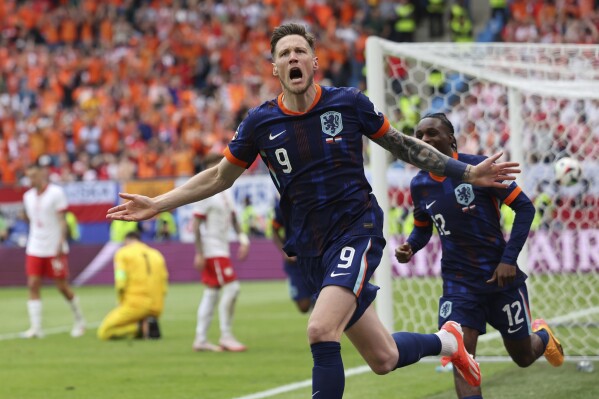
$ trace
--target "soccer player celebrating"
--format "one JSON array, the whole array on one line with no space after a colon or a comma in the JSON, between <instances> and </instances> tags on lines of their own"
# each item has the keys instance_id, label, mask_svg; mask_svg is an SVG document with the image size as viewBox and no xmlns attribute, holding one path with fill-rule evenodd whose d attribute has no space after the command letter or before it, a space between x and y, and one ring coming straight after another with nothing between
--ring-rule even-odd
<instances>
[{"instance_id":1,"label":"soccer player celebrating","mask_svg":"<svg viewBox=\"0 0 599 399\"><path fill-rule=\"evenodd\" d=\"M303 279L300 268L297 265L297 256L288 256L283 249L285 241L285 231L282 213L278 202L274 209L274 217L272 221L273 233L273 241L277 247L282 252L284 259L284 270L288 278L288 284L290 296L295 303L298 309L302 313L306 313L314 306L312 301L313 293Z\"/></svg>"},{"instance_id":2,"label":"soccer player celebrating","mask_svg":"<svg viewBox=\"0 0 599 399\"><path fill-rule=\"evenodd\" d=\"M421 141L399 133L361 92L353 88L322 87L313 81L319 63L314 53L314 37L301 25L290 23L275 28L271 38L272 70L281 83L282 94L249 111L225 151L225 158L219 164L196 175L181 186L154 198L126 193L119 194L130 202L108 209L108 219L139 220L150 218L160 212L203 199L229 188L259 154L267 166L278 191L287 234L284 250L290 256L295 256L304 277L319 294L309 319L307 332L314 363L312 379L313 398L342 398L345 382L340 347L341 335L345 333L375 373L384 374L416 362L423 356L448 356L473 386L481 383L479 366L465 351L459 325L450 321L436 334L420 334L401 332L390 335L379 319L372 304L378 288L368 282L384 254L383 215L364 173L362 136L366 136L394 154L398 158L439 175L446 175L472 184L502 188L507 186L502 181L515 179L511 174L519 172L517 163L495 163L501 152L475 166L453 159Z\"/></svg>"},{"instance_id":3,"label":"soccer player celebrating","mask_svg":"<svg viewBox=\"0 0 599 399\"><path fill-rule=\"evenodd\" d=\"M31 187L24 195L23 201L26 215L29 222L29 233L26 249L26 268L29 297L27 304L30 322L30 328L22 334L22 338L43 338L42 321L42 310L41 291L42 277L48 277L54 279L56 286L68 303L73 313L75 321L71 333L71 337L81 337L85 331L85 323L78 299L73 292L67 279L69 274L67 261L68 247L68 228L65 216L68 206L67 198L63 190L60 186L50 183L48 176L49 157L42 155L37 162L28 166L26 174L30 181Z\"/></svg>"},{"instance_id":4,"label":"soccer player celebrating","mask_svg":"<svg viewBox=\"0 0 599 399\"><path fill-rule=\"evenodd\" d=\"M223 350L235 352L244 352L247 348L235 338L232 332L232 324L236 302L240 291L240 286L230 258L229 239L229 233L232 226L238 236L240 244L238 254L238 260L246 259L249 248L249 240L246 234L241 231L233 205L233 201L226 192L221 192L196 204L194 210L193 229L195 237L196 254L193 265L202 273L201 279L205 286L204 293L197 312L196 334L192 347L196 351L213 351L218 352ZM209 329L217 303L219 294L222 290L222 294L219 304L220 337L218 346L210 342L207 337ZM206 155L204 162L207 168L217 165L224 156L218 154L211 153Z\"/></svg>"},{"instance_id":5,"label":"soccer player celebrating","mask_svg":"<svg viewBox=\"0 0 599 399\"><path fill-rule=\"evenodd\" d=\"M487 321L502 334L505 347L513 360L521 367L527 367L543 354L553 366L561 365L564 359L562 347L543 319L538 319L531 323L525 274L517 267L517 258L527 238L535 211L533 204L514 181L508 188L474 187L470 184L450 177L442 177L431 172L420 171L412 180L410 189L414 205L414 216L415 226L406 242L395 250L397 261L404 263L409 261L416 252L424 247L431 237L433 223L437 228L442 245L441 271L443 280L443 294L439 303L439 326L452 321L461 324L464 334L464 343L469 353L475 355L478 336L485 333ZM426 115L416 127L415 136L445 154L468 164L475 165L484 161L486 157L458 153L453 126L443 113ZM500 227L499 203L505 203L515 211L515 218L510 237L506 244ZM482 398L480 386L470 386L459 373L455 373L455 386L459 398L478 399ZM442 363L447 363L451 359L445 358Z\"/></svg>"},{"instance_id":6,"label":"soccer player celebrating","mask_svg":"<svg viewBox=\"0 0 599 399\"><path fill-rule=\"evenodd\" d=\"M168 272L163 255L156 249L150 247L140 240L140 233L136 230L126 234L123 247L118 250L114 257L114 272L118 306L105 317L98 329L97 334L98 338L102 340L137 337L142 338L157 339L161 337L158 320L162 313L164 306L164 301L168 287Z\"/></svg>"}]
</instances>

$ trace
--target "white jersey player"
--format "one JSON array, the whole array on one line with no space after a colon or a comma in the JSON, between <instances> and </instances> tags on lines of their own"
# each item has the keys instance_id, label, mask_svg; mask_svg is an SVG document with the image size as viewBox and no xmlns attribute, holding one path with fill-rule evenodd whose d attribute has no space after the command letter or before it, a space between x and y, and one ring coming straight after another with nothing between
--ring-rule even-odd
<instances>
[{"instance_id":1,"label":"white jersey player","mask_svg":"<svg viewBox=\"0 0 599 399\"><path fill-rule=\"evenodd\" d=\"M241 232L234 210L232 200L227 193L223 192L195 204L193 224L195 238L196 254L194 261L194 266L201 271L201 280L205 286L203 297L198 308L196 334L193 346L194 351L243 351L247 348L235 339L232 333L232 322L235 303L239 294L240 286L230 259L229 233L232 226L237 234L240 244L238 259L243 260L247 255L249 247L249 240L245 234ZM209 342L207 337L208 331L221 289L222 295L219 305L220 337L218 346ZM206 167L215 165L222 159L222 155L208 154L205 159Z\"/></svg>"},{"instance_id":2,"label":"white jersey player","mask_svg":"<svg viewBox=\"0 0 599 399\"><path fill-rule=\"evenodd\" d=\"M67 227L65 216L68 205L66 195L60 186L50 183L48 179L47 163L39 162L28 167L26 172L32 187L25 194L23 199L25 211L29 222L29 233L26 251L26 269L29 298L27 305L31 327L21 335L25 338L39 338L43 337L42 326L42 304L40 295L42 278L46 277L54 279L57 287L69 304L74 314L75 322L70 335L76 337L82 336L85 330L85 324L78 300L71 289L67 280L69 275L67 259L68 248L67 237ZM41 156L41 160L48 157Z\"/></svg>"}]
</instances>

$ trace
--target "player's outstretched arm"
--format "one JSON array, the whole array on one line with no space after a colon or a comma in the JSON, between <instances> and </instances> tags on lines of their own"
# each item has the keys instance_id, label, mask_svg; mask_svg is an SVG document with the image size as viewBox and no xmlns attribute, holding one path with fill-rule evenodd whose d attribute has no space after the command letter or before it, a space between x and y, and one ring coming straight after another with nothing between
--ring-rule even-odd
<instances>
[{"instance_id":1,"label":"player's outstretched arm","mask_svg":"<svg viewBox=\"0 0 599 399\"><path fill-rule=\"evenodd\" d=\"M229 188L234 182L245 170L224 158L219 164L203 171L190 178L186 183L166 193L153 198L141 195L126 193L119 193L120 197L128 201L124 203L109 209L106 214L107 219L116 220L135 221L146 220L161 212L170 210L186 204L202 200Z\"/></svg>"},{"instance_id":2,"label":"player's outstretched arm","mask_svg":"<svg viewBox=\"0 0 599 399\"><path fill-rule=\"evenodd\" d=\"M520 172L518 163L512 162L494 163L503 153L498 153L488 158L476 166L457 161L440 152L433 147L416 138L403 134L391 126L385 135L373 140L398 158L419 168L433 173L440 176L447 176L460 179L478 186L486 186L498 188L507 188L509 184L503 182L516 179L513 174Z\"/></svg>"}]
</instances>

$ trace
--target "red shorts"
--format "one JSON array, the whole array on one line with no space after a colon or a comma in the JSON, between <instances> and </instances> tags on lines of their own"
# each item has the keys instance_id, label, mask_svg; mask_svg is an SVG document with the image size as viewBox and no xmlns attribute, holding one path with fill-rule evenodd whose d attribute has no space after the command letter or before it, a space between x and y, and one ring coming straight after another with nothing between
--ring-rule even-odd
<instances>
[{"instance_id":1,"label":"red shorts","mask_svg":"<svg viewBox=\"0 0 599 399\"><path fill-rule=\"evenodd\" d=\"M230 258L224 257L217 257L215 258L207 258L205 263L206 263L201 275L201 281L207 286L214 288L219 288L226 284L236 280L237 277L231 263Z\"/></svg>"},{"instance_id":2,"label":"red shorts","mask_svg":"<svg viewBox=\"0 0 599 399\"><path fill-rule=\"evenodd\" d=\"M26 272L27 276L42 276L42 277L66 279L69 276L67 255L62 255L55 257L39 257L28 255L26 255Z\"/></svg>"}]
</instances>

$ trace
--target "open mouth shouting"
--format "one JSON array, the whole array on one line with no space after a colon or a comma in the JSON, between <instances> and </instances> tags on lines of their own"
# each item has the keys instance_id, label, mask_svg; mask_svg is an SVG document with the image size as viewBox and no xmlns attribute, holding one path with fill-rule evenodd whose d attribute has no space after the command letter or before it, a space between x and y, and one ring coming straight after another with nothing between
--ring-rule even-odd
<instances>
[{"instance_id":1,"label":"open mouth shouting","mask_svg":"<svg viewBox=\"0 0 599 399\"><path fill-rule=\"evenodd\" d=\"M303 76L303 74L300 68L296 67L292 67L289 71L289 78L292 84L293 83L301 83Z\"/></svg>"}]
</instances>

